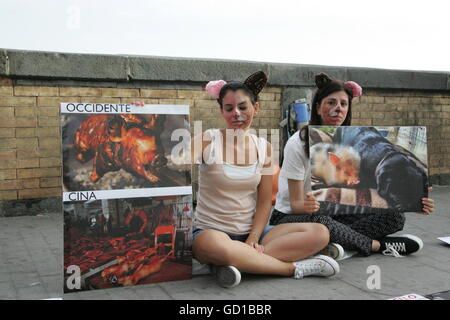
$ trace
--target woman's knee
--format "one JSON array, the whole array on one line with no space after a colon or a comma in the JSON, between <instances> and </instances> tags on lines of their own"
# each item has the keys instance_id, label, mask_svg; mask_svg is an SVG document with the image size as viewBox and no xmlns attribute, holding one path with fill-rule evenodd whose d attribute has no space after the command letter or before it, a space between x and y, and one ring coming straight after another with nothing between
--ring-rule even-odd
<instances>
[{"instance_id":1,"label":"woman's knee","mask_svg":"<svg viewBox=\"0 0 450 320\"><path fill-rule=\"evenodd\" d=\"M330 234L329 230L325 225L318 223L313 223L314 232L317 236L317 241L323 245L324 246L325 246L329 243L330 239Z\"/></svg>"},{"instance_id":2,"label":"woman's knee","mask_svg":"<svg viewBox=\"0 0 450 320\"><path fill-rule=\"evenodd\" d=\"M233 241L224 233L219 231L213 230L203 230L194 240L192 246L193 254L196 259L200 262L206 264L226 265L229 261L232 253L230 249L229 241Z\"/></svg>"},{"instance_id":3,"label":"woman's knee","mask_svg":"<svg viewBox=\"0 0 450 320\"><path fill-rule=\"evenodd\" d=\"M328 229L325 225L318 223L308 223L307 226L308 231L310 235L310 239L312 244L315 248L319 247L320 249L319 250L323 248L329 243L330 239L330 234Z\"/></svg>"}]
</instances>

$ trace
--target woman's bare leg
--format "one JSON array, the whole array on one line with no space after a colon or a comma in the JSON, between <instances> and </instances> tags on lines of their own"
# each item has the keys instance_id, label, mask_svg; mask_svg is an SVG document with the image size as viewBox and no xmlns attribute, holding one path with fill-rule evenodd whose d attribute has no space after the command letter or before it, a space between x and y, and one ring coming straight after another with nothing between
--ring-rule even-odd
<instances>
[{"instance_id":1,"label":"woman's bare leg","mask_svg":"<svg viewBox=\"0 0 450 320\"><path fill-rule=\"evenodd\" d=\"M252 247L242 242L232 240L225 233L215 230L206 230L200 233L193 242L193 252L196 259L205 264L224 265L230 265L234 266L243 272L257 274L269 274L290 276L294 274L295 268L292 262L305 258L318 251L327 245L329 238L328 229L320 227L304 226L310 224L289 224L291 227L281 225L274 228L268 232L264 239L266 253L259 253ZM283 261L271 255L287 258ZM305 247L314 244L314 248L307 248Z\"/></svg>"},{"instance_id":2,"label":"woman's bare leg","mask_svg":"<svg viewBox=\"0 0 450 320\"><path fill-rule=\"evenodd\" d=\"M261 244L264 246L264 252L269 255L283 261L288 261L292 262L300 260L313 255L323 249L329 242L329 233L327 227L318 223L287 223L278 225L269 231L263 239Z\"/></svg>"}]
</instances>

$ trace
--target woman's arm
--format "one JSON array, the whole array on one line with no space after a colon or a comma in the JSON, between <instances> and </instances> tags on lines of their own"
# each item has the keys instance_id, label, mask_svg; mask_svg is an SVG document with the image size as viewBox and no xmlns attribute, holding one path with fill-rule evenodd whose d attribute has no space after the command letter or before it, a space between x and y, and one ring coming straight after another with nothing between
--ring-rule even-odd
<instances>
[{"instance_id":1,"label":"woman's arm","mask_svg":"<svg viewBox=\"0 0 450 320\"><path fill-rule=\"evenodd\" d=\"M272 204L272 186L273 172L269 169L273 166L272 160L267 161L263 167L263 172L265 173L261 176L261 180L258 186L257 194L257 198L256 211L253 220L252 228L250 233L247 239L246 243L250 245L256 249L260 252L263 252L263 247L258 244L260 236L265 228L267 224L270 217ZM270 143L267 143L267 156L271 159L272 155L272 148Z\"/></svg>"},{"instance_id":2,"label":"woman's arm","mask_svg":"<svg viewBox=\"0 0 450 320\"><path fill-rule=\"evenodd\" d=\"M305 153L303 145L300 141L299 137L295 135L290 138L287 143L284 150L284 159L280 174L280 179L287 179L289 201L291 208L293 214L309 214L315 212L319 209L319 204L310 192L305 195L304 186L304 182L307 176L307 172L308 170L307 165L309 161Z\"/></svg>"},{"instance_id":3,"label":"woman's arm","mask_svg":"<svg viewBox=\"0 0 450 320\"><path fill-rule=\"evenodd\" d=\"M320 206L319 202L315 199L311 192L308 192L305 196L304 189L304 180L298 180L288 179L289 198L292 211L296 214L310 214L319 210Z\"/></svg>"}]
</instances>

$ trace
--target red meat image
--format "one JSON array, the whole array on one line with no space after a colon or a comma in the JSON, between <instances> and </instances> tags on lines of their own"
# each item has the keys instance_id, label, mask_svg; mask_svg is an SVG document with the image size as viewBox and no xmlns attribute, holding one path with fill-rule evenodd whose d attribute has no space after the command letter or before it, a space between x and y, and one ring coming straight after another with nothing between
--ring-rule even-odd
<instances>
[{"instance_id":1,"label":"red meat image","mask_svg":"<svg viewBox=\"0 0 450 320\"><path fill-rule=\"evenodd\" d=\"M159 136L164 121L164 117L152 114L145 117L140 115L130 114L119 114L113 115L97 114L90 116L82 123L75 133L73 143L77 159L83 163L93 159L93 167L89 178L93 182L97 182L105 173L122 169L138 177L142 177L150 182L155 183L159 181L158 172L167 162Z\"/></svg>"}]
</instances>

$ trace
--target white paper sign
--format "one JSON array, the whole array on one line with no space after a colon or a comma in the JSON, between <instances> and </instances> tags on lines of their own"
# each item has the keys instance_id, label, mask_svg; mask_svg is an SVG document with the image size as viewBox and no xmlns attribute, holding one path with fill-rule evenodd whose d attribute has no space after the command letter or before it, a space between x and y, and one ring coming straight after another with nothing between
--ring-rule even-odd
<instances>
[{"instance_id":1,"label":"white paper sign","mask_svg":"<svg viewBox=\"0 0 450 320\"><path fill-rule=\"evenodd\" d=\"M430 300L425 297L418 294L412 293L405 295L389 299L390 300Z\"/></svg>"}]
</instances>

